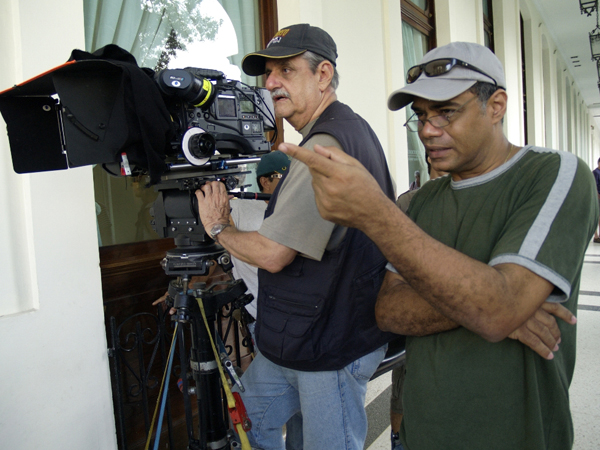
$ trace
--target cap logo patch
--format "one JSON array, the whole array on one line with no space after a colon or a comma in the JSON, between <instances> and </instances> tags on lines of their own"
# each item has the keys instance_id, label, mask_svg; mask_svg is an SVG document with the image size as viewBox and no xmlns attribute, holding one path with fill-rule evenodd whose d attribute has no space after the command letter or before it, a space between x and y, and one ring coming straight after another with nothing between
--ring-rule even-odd
<instances>
[{"instance_id":1,"label":"cap logo patch","mask_svg":"<svg viewBox=\"0 0 600 450\"><path fill-rule=\"evenodd\" d=\"M284 36L287 35L290 30L288 29L283 29L278 31L268 44L267 47L268 48L272 45L279 43Z\"/></svg>"}]
</instances>

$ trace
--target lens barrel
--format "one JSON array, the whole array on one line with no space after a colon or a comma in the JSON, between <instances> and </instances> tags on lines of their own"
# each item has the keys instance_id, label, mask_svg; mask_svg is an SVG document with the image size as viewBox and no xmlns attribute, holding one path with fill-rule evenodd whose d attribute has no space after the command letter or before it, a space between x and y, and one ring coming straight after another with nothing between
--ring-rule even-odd
<instances>
[{"instance_id":1,"label":"lens barrel","mask_svg":"<svg viewBox=\"0 0 600 450\"><path fill-rule=\"evenodd\" d=\"M159 88L163 93L180 98L196 107L208 107L212 102L216 94L216 90L210 80L196 75L184 69L166 69L159 72L156 77L156 81Z\"/></svg>"}]
</instances>

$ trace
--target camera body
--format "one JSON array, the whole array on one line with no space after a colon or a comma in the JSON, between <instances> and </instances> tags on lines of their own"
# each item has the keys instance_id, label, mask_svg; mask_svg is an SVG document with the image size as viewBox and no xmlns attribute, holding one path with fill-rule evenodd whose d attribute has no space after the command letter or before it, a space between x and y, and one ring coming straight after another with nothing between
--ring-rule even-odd
<instances>
[{"instance_id":1,"label":"camera body","mask_svg":"<svg viewBox=\"0 0 600 450\"><path fill-rule=\"evenodd\" d=\"M227 80L221 72L195 68L164 70L156 74L150 69L138 67L123 55L130 55L112 44L108 49L91 54L75 50L68 62L0 93L0 111L7 125L14 171L18 173L27 173L58 170L100 163L112 175L132 175L148 173L152 184L160 183L160 177L174 168L188 164L211 172L214 168L210 161L255 156L269 151L271 144L264 136L265 131L276 129L271 98L265 89L249 87L237 81ZM94 59L97 53L109 53L126 60ZM82 59L73 61L73 55Z\"/></svg>"},{"instance_id":2,"label":"camera body","mask_svg":"<svg viewBox=\"0 0 600 450\"><path fill-rule=\"evenodd\" d=\"M265 139L265 132L273 130L275 126L272 101L266 89L252 88L234 80L227 80L222 72L207 69L188 68L184 69L165 69L156 74L155 79L158 87L163 94L165 102L173 120L176 135L171 148L178 157L183 156L191 164L197 166L205 165L215 153L235 155L250 155L264 153L270 151L271 143Z\"/></svg>"}]
</instances>

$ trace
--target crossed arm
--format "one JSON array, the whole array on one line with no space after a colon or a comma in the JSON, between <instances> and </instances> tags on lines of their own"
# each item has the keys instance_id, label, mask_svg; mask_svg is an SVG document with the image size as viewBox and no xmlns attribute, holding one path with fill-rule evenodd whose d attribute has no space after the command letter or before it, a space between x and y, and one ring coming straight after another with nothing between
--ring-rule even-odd
<instances>
[{"instance_id":1,"label":"crossed arm","mask_svg":"<svg viewBox=\"0 0 600 450\"><path fill-rule=\"evenodd\" d=\"M284 144L279 148L308 165L312 175L317 205L324 218L343 225L360 229L372 239L402 276L398 277L388 274L378 300L377 315L382 328L406 334L428 334L462 326L493 342L509 337L521 340L545 357L550 359L561 336L553 318L548 316L547 310L570 323L575 323L574 315L560 305L550 306L544 303L553 288L552 284L527 269L514 264L505 264L491 267L442 244L426 234L406 216L387 198L371 175L357 160L336 149L316 146L313 153L295 146ZM389 318L383 311L392 311ZM541 334L533 338L536 329Z\"/></svg>"},{"instance_id":2,"label":"crossed arm","mask_svg":"<svg viewBox=\"0 0 600 450\"><path fill-rule=\"evenodd\" d=\"M414 336L422 336L449 330L456 328L460 324L443 315L411 288L401 276L388 271L378 297L376 307L376 316L379 327L385 331ZM553 359L553 352L558 350L560 341L560 331L554 316L568 323L574 323L575 318L568 309L557 303L543 302L539 308L519 327L510 333L507 337L518 340L531 348L541 356L547 359Z\"/></svg>"}]
</instances>

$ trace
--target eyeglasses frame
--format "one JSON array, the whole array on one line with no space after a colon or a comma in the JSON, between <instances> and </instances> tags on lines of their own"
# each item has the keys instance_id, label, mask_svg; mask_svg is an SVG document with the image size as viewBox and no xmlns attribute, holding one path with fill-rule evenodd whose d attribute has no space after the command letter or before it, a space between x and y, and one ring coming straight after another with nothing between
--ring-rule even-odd
<instances>
[{"instance_id":1,"label":"eyeglasses frame","mask_svg":"<svg viewBox=\"0 0 600 450\"><path fill-rule=\"evenodd\" d=\"M413 113L404 125L409 131L414 132L418 132L422 130L425 126L425 122L429 122L433 127L438 128L442 128L446 127L451 124L450 118L454 116L457 112L462 112L467 105L479 96L475 95L470 99L468 100L460 106L454 111L446 115L442 114L436 115L424 120L418 119L413 119L418 113ZM437 117L444 117L448 123L444 125L437 125L431 122L431 120ZM409 125L411 123L417 122L417 129L413 130ZM419 123L421 124L419 129Z\"/></svg>"}]
</instances>

